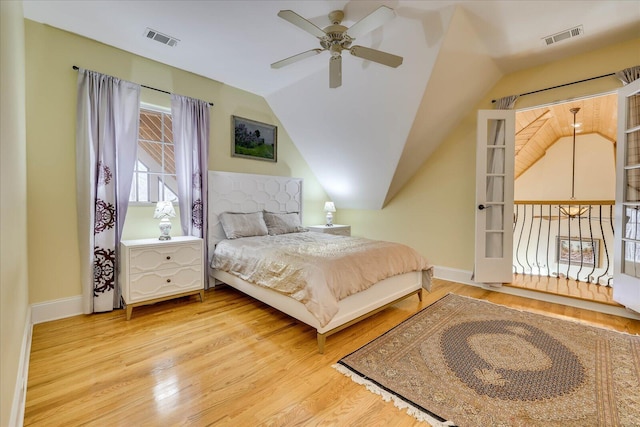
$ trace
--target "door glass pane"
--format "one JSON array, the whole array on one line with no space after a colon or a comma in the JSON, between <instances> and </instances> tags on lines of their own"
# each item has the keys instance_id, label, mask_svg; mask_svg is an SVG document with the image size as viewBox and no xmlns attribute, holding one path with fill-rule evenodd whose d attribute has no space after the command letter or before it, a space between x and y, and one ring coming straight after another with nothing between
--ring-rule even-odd
<instances>
[{"instance_id":1,"label":"door glass pane","mask_svg":"<svg viewBox=\"0 0 640 427\"><path fill-rule=\"evenodd\" d=\"M503 232L487 232L485 242L485 252L486 258L503 258L503 254L504 250L503 245Z\"/></svg>"},{"instance_id":2,"label":"door glass pane","mask_svg":"<svg viewBox=\"0 0 640 427\"><path fill-rule=\"evenodd\" d=\"M489 148L487 151L487 173L492 174L504 174L505 170L505 148Z\"/></svg>"},{"instance_id":3,"label":"door glass pane","mask_svg":"<svg viewBox=\"0 0 640 427\"><path fill-rule=\"evenodd\" d=\"M624 260L622 264L623 273L637 277L640 273L640 241L637 240L640 238L640 225L639 221L640 217L638 207L626 207L624 211L626 213L623 217L624 243L623 252Z\"/></svg>"},{"instance_id":4,"label":"door glass pane","mask_svg":"<svg viewBox=\"0 0 640 427\"><path fill-rule=\"evenodd\" d=\"M637 278L640 277L640 243L634 242L624 242L623 252L624 259L622 265L622 273L632 276Z\"/></svg>"},{"instance_id":5,"label":"door glass pane","mask_svg":"<svg viewBox=\"0 0 640 427\"><path fill-rule=\"evenodd\" d=\"M488 205L486 209L486 230L490 231L503 230L504 224L504 205Z\"/></svg>"},{"instance_id":6,"label":"door glass pane","mask_svg":"<svg viewBox=\"0 0 640 427\"><path fill-rule=\"evenodd\" d=\"M505 181L504 177L500 176L487 176L487 190L486 199L487 203L497 202L500 203L504 201L504 187Z\"/></svg>"},{"instance_id":7,"label":"door glass pane","mask_svg":"<svg viewBox=\"0 0 640 427\"><path fill-rule=\"evenodd\" d=\"M486 140L488 146L505 146L505 135L504 131L505 127L505 119L491 119L488 121L487 132L487 136Z\"/></svg>"},{"instance_id":8,"label":"door glass pane","mask_svg":"<svg viewBox=\"0 0 640 427\"><path fill-rule=\"evenodd\" d=\"M640 94L637 93L627 98L628 99L627 118L627 124L626 129L632 129L636 127L640 126L640 114L637 113L640 111Z\"/></svg>"},{"instance_id":9,"label":"door glass pane","mask_svg":"<svg viewBox=\"0 0 640 427\"><path fill-rule=\"evenodd\" d=\"M629 169L625 171L625 182L626 186L625 191L625 202L635 202L640 201L640 169Z\"/></svg>"},{"instance_id":10,"label":"door glass pane","mask_svg":"<svg viewBox=\"0 0 640 427\"><path fill-rule=\"evenodd\" d=\"M640 130L639 130L628 133L626 136L626 153L625 166L632 166L640 164Z\"/></svg>"}]
</instances>

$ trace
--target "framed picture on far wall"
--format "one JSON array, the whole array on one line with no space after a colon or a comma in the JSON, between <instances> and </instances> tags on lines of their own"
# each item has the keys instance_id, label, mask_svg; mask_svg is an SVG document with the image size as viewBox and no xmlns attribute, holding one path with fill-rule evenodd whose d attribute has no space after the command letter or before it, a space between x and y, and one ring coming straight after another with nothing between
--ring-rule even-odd
<instances>
[{"instance_id":1,"label":"framed picture on far wall","mask_svg":"<svg viewBox=\"0 0 640 427\"><path fill-rule=\"evenodd\" d=\"M557 236L557 262L563 264L569 264L573 266L599 267L600 249L600 239L592 239L573 237Z\"/></svg>"},{"instance_id":2,"label":"framed picture on far wall","mask_svg":"<svg viewBox=\"0 0 640 427\"><path fill-rule=\"evenodd\" d=\"M232 157L240 157L275 162L277 161L277 128L276 126L236 116L232 116Z\"/></svg>"}]
</instances>

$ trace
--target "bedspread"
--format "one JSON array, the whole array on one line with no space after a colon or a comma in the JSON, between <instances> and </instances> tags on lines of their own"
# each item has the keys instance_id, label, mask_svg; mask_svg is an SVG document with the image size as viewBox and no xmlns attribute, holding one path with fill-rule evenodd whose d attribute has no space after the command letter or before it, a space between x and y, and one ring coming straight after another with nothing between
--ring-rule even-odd
<instances>
[{"instance_id":1,"label":"bedspread","mask_svg":"<svg viewBox=\"0 0 640 427\"><path fill-rule=\"evenodd\" d=\"M338 311L338 301L353 294L366 289L377 282L395 275L416 271L423 271L423 287L430 290L432 267L417 251L403 244L353 237L338 236L312 232L304 232L270 236L248 237L222 241L217 244L212 259L211 267L231 274L251 283L267 287L291 297L300 302L325 326Z\"/></svg>"}]
</instances>

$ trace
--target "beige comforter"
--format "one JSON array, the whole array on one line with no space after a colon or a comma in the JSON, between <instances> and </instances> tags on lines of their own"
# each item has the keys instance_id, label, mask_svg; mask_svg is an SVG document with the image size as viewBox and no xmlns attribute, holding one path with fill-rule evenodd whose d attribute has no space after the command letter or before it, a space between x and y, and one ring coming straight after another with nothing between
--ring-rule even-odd
<instances>
[{"instance_id":1,"label":"beige comforter","mask_svg":"<svg viewBox=\"0 0 640 427\"><path fill-rule=\"evenodd\" d=\"M324 327L338 311L338 301L353 294L366 289L377 282L395 275L416 271L423 271L423 287L430 290L432 267L419 253L406 245L355 237L348 237L312 232L304 232L271 236L249 237L220 241L214 251L211 267L234 275L248 282L267 287L291 297L304 304Z\"/></svg>"}]
</instances>

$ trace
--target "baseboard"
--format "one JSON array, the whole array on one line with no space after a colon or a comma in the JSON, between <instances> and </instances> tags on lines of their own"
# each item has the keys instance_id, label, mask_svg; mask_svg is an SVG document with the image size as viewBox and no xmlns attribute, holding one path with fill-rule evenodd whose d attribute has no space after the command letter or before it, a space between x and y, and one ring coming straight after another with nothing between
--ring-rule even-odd
<instances>
[{"instance_id":1,"label":"baseboard","mask_svg":"<svg viewBox=\"0 0 640 427\"><path fill-rule=\"evenodd\" d=\"M560 295L549 294L521 288L517 288L509 286L495 287L486 286L485 284L471 280L472 272L470 271L434 266L434 277L440 279L478 287L497 292L543 301L594 311L632 319L640 320L640 315L624 308L596 302L581 300Z\"/></svg>"},{"instance_id":2,"label":"baseboard","mask_svg":"<svg viewBox=\"0 0 640 427\"><path fill-rule=\"evenodd\" d=\"M32 314L31 307L27 307L27 312L21 347L17 378L15 384L9 424L10 426L19 427L23 427L25 409L28 374L33 325L30 319Z\"/></svg>"},{"instance_id":3,"label":"baseboard","mask_svg":"<svg viewBox=\"0 0 640 427\"><path fill-rule=\"evenodd\" d=\"M31 304L32 314L31 320L34 325L35 324L56 320L73 316L83 314L82 295L75 296L39 303Z\"/></svg>"}]
</instances>

